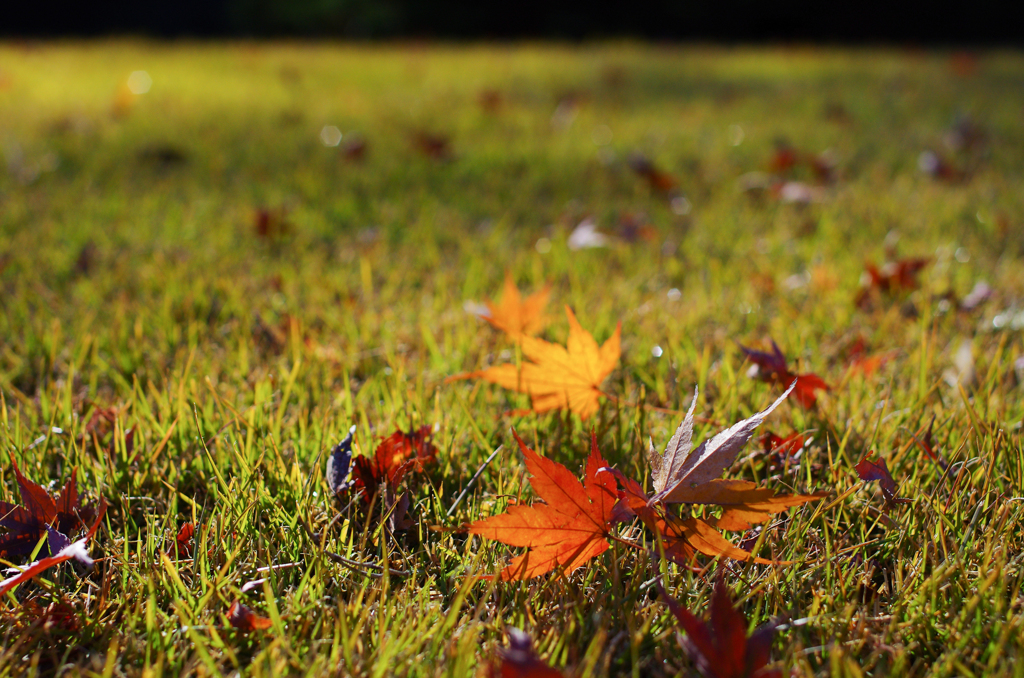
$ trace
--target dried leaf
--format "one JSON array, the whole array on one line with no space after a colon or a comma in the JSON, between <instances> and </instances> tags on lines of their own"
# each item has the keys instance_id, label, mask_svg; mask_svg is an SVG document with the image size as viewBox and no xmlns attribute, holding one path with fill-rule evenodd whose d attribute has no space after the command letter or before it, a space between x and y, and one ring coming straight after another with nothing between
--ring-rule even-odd
<instances>
[{"instance_id":1,"label":"dried leaf","mask_svg":"<svg viewBox=\"0 0 1024 678\"><path fill-rule=\"evenodd\" d=\"M878 299L882 295L894 295L919 288L918 273L931 262L929 258L905 258L894 261L890 261L878 267L868 261L865 265L865 271L861 281L861 288L855 299L855 304L858 308L867 309L871 307L873 301Z\"/></svg>"},{"instance_id":2,"label":"dried leaf","mask_svg":"<svg viewBox=\"0 0 1024 678\"><path fill-rule=\"evenodd\" d=\"M680 454L685 455L681 464L674 461L673 471L664 475L664 488L653 496L654 501L674 502L678 500L672 498L675 493L684 493L690 488L705 484L719 477L723 471L731 465L739 451L751 437L754 431L761 423L795 389L795 384L791 384L787 390L767 409L737 423L701 444L697 449L691 452L683 446L673 452L673 460ZM680 442L685 436L686 418L677 431ZM692 430L692 420L689 425Z\"/></svg>"},{"instance_id":3,"label":"dried leaf","mask_svg":"<svg viewBox=\"0 0 1024 678\"><path fill-rule=\"evenodd\" d=\"M869 453L854 467L861 481L878 481L887 504L895 504L910 503L909 499L897 497L897 485L890 472L884 459L879 457L877 461L870 460L871 453Z\"/></svg>"},{"instance_id":4,"label":"dried leaf","mask_svg":"<svg viewBox=\"0 0 1024 678\"><path fill-rule=\"evenodd\" d=\"M38 543L51 528L62 534L68 542L67 535L85 526L85 520L92 518L94 511L81 505L76 483L77 469L73 470L58 499L54 500L44 488L23 475L12 455L11 459L19 489L20 496L24 507L0 501L0 525L7 530L0 538L0 557L7 559L30 554ZM63 543L49 538L48 543ZM60 549L50 551L51 555L56 554Z\"/></svg>"},{"instance_id":5,"label":"dried leaf","mask_svg":"<svg viewBox=\"0 0 1024 678\"><path fill-rule=\"evenodd\" d=\"M241 603L235 600L230 607L227 614L230 625L235 628L245 633L251 632L257 630L264 630L271 627L272 623L272 619L258 615L252 609Z\"/></svg>"},{"instance_id":6,"label":"dried leaf","mask_svg":"<svg viewBox=\"0 0 1024 678\"><path fill-rule=\"evenodd\" d=\"M694 420L693 415L697 403L698 391L696 387L694 395L689 408L682 422L668 442L665 451L662 455L658 455L651 441L649 448L648 460L652 470L652 483L656 493L663 492L670 478L678 478L692 448L692 437Z\"/></svg>"},{"instance_id":7,"label":"dried leaf","mask_svg":"<svg viewBox=\"0 0 1024 678\"><path fill-rule=\"evenodd\" d=\"M570 330L567 348L532 337L522 337L522 352L531 362L525 362L518 368L514 365L508 364L450 377L448 381L461 379L478 378L530 395L533 402L533 410L538 413L556 409L568 408L585 420L597 410L601 384L617 365L621 352L621 322L610 338L600 347L590 334L580 326L571 310L566 307Z\"/></svg>"},{"instance_id":8,"label":"dried leaf","mask_svg":"<svg viewBox=\"0 0 1024 678\"><path fill-rule=\"evenodd\" d=\"M98 529L106 510L106 502L101 498L97 518L84 537L74 542L69 543L52 556L38 560L22 568L9 568L8 572L15 571L15 575L0 582L0 596L22 583L31 579L53 566L72 559L76 559L88 566L92 565L93 561L89 556L86 546Z\"/></svg>"},{"instance_id":9,"label":"dried leaf","mask_svg":"<svg viewBox=\"0 0 1024 678\"><path fill-rule=\"evenodd\" d=\"M596 434L592 434L591 451L586 464L585 484L581 483L562 465L538 455L513 432L531 474L529 480L536 494L544 503L511 506L506 513L475 522L468 526L468 532L514 546L530 548L527 553L517 557L501 572L500 578L506 580L534 578L560 567L565 575L570 573L609 548L608 537L619 498L613 477L605 474L598 476L598 471L607 465L597 448Z\"/></svg>"},{"instance_id":10,"label":"dried leaf","mask_svg":"<svg viewBox=\"0 0 1024 678\"><path fill-rule=\"evenodd\" d=\"M720 577L716 583L711 602L711 610L709 623L702 622L659 587L662 598L687 634L680 642L704 675L713 678L783 678L780 670L766 671L765 667L770 662L770 651L775 629L774 623L759 627L748 639L747 634L747 624L742 614L734 608L725 580Z\"/></svg>"},{"instance_id":11,"label":"dried leaf","mask_svg":"<svg viewBox=\"0 0 1024 678\"><path fill-rule=\"evenodd\" d=\"M757 379L783 387L789 386L795 383L794 397L800 405L806 408L812 407L816 404L817 396L815 391L820 390L830 391L828 384L816 374L795 374L789 370L785 357L775 342L771 341L774 352L770 353L753 350L740 345L747 357L754 365L750 375Z\"/></svg>"},{"instance_id":12,"label":"dried leaf","mask_svg":"<svg viewBox=\"0 0 1024 678\"><path fill-rule=\"evenodd\" d=\"M678 192L678 183L672 175L660 169L647 157L638 153L633 153L629 156L628 164L635 173L646 181L652 190L664 196L672 196Z\"/></svg>"},{"instance_id":13,"label":"dried leaf","mask_svg":"<svg viewBox=\"0 0 1024 678\"><path fill-rule=\"evenodd\" d=\"M194 543L195 525L191 522L185 522L181 527L176 536L174 546L176 559L189 559L193 557L194 551Z\"/></svg>"},{"instance_id":14,"label":"dried leaf","mask_svg":"<svg viewBox=\"0 0 1024 678\"><path fill-rule=\"evenodd\" d=\"M528 634L516 628L508 627L506 631L509 641L509 647L500 651L498 660L490 665L488 673L489 678L563 678L564 674L550 667L537 656L532 647L532 642Z\"/></svg>"},{"instance_id":15,"label":"dried leaf","mask_svg":"<svg viewBox=\"0 0 1024 678\"><path fill-rule=\"evenodd\" d=\"M826 497L828 492L820 492L808 495L777 495L769 488L757 488L755 483L749 481L717 479L693 488L677 488L666 501L696 504L711 504L722 506L725 510L715 523L716 528L724 530L746 530L769 519L771 515L782 512L789 508Z\"/></svg>"},{"instance_id":16,"label":"dried leaf","mask_svg":"<svg viewBox=\"0 0 1024 678\"><path fill-rule=\"evenodd\" d=\"M725 557L740 561L751 561L759 564L774 565L789 565L791 561L774 561L756 557L747 551L739 548L726 539L714 526L699 518L693 517L683 520L671 515L666 515L665 519L658 523L657 530L664 542L666 557L681 565L688 565L692 560L695 551L711 557Z\"/></svg>"},{"instance_id":17,"label":"dried leaf","mask_svg":"<svg viewBox=\"0 0 1024 678\"><path fill-rule=\"evenodd\" d=\"M397 431L379 444L372 458L364 456L356 458L352 470L352 480L348 485L357 491L362 490L365 501L369 501L380 492L382 485L396 489L404 475L411 467L421 471L425 464L435 462L437 450L431 441L433 428L428 425L410 432Z\"/></svg>"},{"instance_id":18,"label":"dried leaf","mask_svg":"<svg viewBox=\"0 0 1024 678\"><path fill-rule=\"evenodd\" d=\"M504 288L500 304L490 300L486 302L487 313L480 316L494 327L505 332L512 338L517 340L523 336L533 336L541 332L547 324L547 318L542 314L551 292L551 285L547 286L523 300L510 273L506 273Z\"/></svg>"},{"instance_id":19,"label":"dried leaf","mask_svg":"<svg viewBox=\"0 0 1024 678\"><path fill-rule=\"evenodd\" d=\"M356 429L355 425L351 426L347 435L340 443L333 447L327 461L325 472L326 479L331 493L336 495L348 487L346 480L348 478L351 465L353 437Z\"/></svg>"}]
</instances>

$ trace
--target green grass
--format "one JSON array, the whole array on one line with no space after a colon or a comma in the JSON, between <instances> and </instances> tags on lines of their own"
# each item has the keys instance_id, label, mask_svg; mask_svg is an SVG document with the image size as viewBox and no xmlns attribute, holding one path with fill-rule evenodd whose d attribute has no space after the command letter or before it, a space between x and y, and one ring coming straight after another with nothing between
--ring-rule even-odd
<instances>
[{"instance_id":1,"label":"green grass","mask_svg":"<svg viewBox=\"0 0 1024 678\"><path fill-rule=\"evenodd\" d=\"M1024 57L1010 53L981 54L973 73L959 75L947 54L885 51L753 50L628 45L480 47L116 43L0 45L0 138L8 169L0 174L0 441L32 478L57 489L75 466L84 492L111 504L92 555L102 558L88 575L65 566L7 596L2 605L0 675L467 675L490 660L508 624L529 630L545 659L580 675L677 676L691 671L666 609L651 592L658 561L619 545L568 578L488 585L470 576L495 572L515 550L455 530L530 493L509 427L575 472L584 460L592 427L605 456L630 476L644 479L647 436L664 445L680 418L646 406L680 411L700 384L698 413L723 425L767 406L775 391L749 378L738 346L777 341L789 357L835 386L814 411L785 403L764 428L813 432L814 444L786 474L745 452L729 474L784 490L833 492L828 500L784 513L765 530L763 552L799 562L786 568L730 563L727 578L752 627L774 617L801 621L777 636L773 658L794 675L1023 675L1024 667L1022 387L1013 363L1024 351L1014 317L1024 294ZM565 413L509 418L529 400L484 383L443 383L447 376L505 360L513 346L462 309L465 301L497 296L506 269L528 290L554 283L550 340L565 341L564 303L601 342L623 321L623 358L603 388L617 397L587 423ZM441 462L413 483L416 526L394 543L356 512L327 504L323 456L353 423L361 454L398 427L434 424ZM741 175L764 168L780 135L807 151L835 150L842 176L822 203L803 207L745 195ZM852 304L865 260L882 261L887 250L932 258L919 290L865 313ZM987 130L988 145L970 157L970 180L947 184L920 174L916 161L963 112ZM572 253L565 236L588 213L610 234L623 214L643 212L656 231L656 239ZM624 165L637 149L677 176L693 212L677 216ZM887 511L876 485L860 483L852 466L871 449L885 457L911 504ZM896 357L871 377L848 376L842 350L857 336ZM363 135L370 147L365 164L347 162L317 136L325 124ZM151 74L154 86L121 119L110 116L117 86L138 68ZM668 586L692 611L704 613L710 578L671 569ZM70 633L20 612L28 599L73 605L79 629ZM271 630L244 636L227 627L224 612L238 598L274 621ZM421 129L451 135L455 160L437 163L411 151L410 134ZM269 242L254 236L254 211L285 207L292 231ZM199 524L195 562L160 556L185 520ZM942 294L965 294L982 278L996 291L976 312L958 312ZM932 419L950 474L927 459L911 440ZM962 391L947 378L963 342L972 350L976 377ZM445 512L481 463L499 443L506 445L453 516ZM122 408L109 439L84 435L94 410ZM411 573L403 577L344 567L322 556L321 543L334 554ZM558 100L572 92L582 101L569 127L551 124ZM504 95L498 115L483 113L476 99L488 87ZM0 497L18 499L11 466L4 460ZM281 342L266 337L289 318L295 323ZM161 148L181 152L183 163L155 160ZM242 584L265 576L266 584L243 596ZM299 563L261 575L257 567ZM135 427L131 455L123 436ZM699 440L719 429L703 423Z\"/></svg>"}]
</instances>

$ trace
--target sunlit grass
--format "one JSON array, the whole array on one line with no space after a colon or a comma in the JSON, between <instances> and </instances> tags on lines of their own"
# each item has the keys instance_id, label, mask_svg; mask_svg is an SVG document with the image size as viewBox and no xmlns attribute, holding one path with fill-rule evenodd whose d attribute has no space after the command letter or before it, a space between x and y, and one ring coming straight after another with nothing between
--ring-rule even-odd
<instances>
[{"instance_id":1,"label":"sunlit grass","mask_svg":"<svg viewBox=\"0 0 1024 678\"><path fill-rule=\"evenodd\" d=\"M1021 675L1022 419L1020 305L1024 295L1023 59L1013 54L981 55L973 75L956 74L945 54L608 46L392 47L114 43L0 46L0 308L1 442L33 479L57 489L76 466L83 491L111 503L92 574L57 570L5 598L1 674L145 675L216 674L466 675L488 660L508 624L527 629L546 660L582 675L675 675L693 670L651 585L658 560L618 545L569 578L495 584L473 578L502 568L513 549L460 534L458 527L530 494L509 428L575 472L584 461L592 427L606 458L632 477L645 480L647 436L663 445L699 384L698 440L768 405L776 391L748 377L739 346L776 340L801 372L816 372L835 387L812 412L785 403L764 425L775 432L806 431L815 441L793 467L773 470L752 442L730 473L788 491L832 491L829 499L781 514L760 540L762 553L801 564L778 568L730 563L728 579L752 626L774 617L793 624L776 638L775 659L798 675ZM586 423L564 413L511 418L529 399L483 383L443 383L450 375L515 358L514 346L463 309L465 302L498 295L507 269L525 291L553 283L549 340L565 341L564 303L601 342L623 321L623 359L603 388L617 398ZM325 501L324 455L354 423L359 454L396 429L433 424L440 462L414 481L416 526L395 542L357 512ZM835 151L841 177L821 204L798 206L744 193L739 177L766 168L777 136L808 152ZM919 289L866 312L853 305L865 259L880 262L887 253L932 257ZM957 114L968 114L987 131L985 147L970 157L970 180L945 184L920 173L916 161L925 148L945 151L943 136ZM566 237L587 214L613 236L625 214L644 214L655 237L571 252ZM693 210L679 216L628 169L625 157L640 150L676 177ZM872 449L884 456L911 504L887 509L876 486L859 482L852 466ZM28 598L73 604L79 628L68 632L17 612ZM670 569L669 588L693 611L705 610L710 577ZM856 337L893 358L870 377L848 372L844 351ZM237 598L273 620L272 629L244 637L223 616ZM420 130L450 136L454 160L440 163L415 152L411 137ZM198 524L194 561L163 556L185 521ZM269 240L256 236L255 212L284 208L289 230ZM152 75L152 90L115 106L120 86L137 69ZM913 444L933 417L946 471ZM974 312L957 311L956 303L981 279L996 291ZM499 444L505 447L452 515L447 512L474 471ZM119 407L113 430L86 435L94 411ZM975 377L957 386L956 355L967 341ZM358 134L369 143L364 163L344 159L344 141ZM326 148L319 135L326 124L342 130L342 146ZM5 460L0 495L16 501L16 486ZM502 93L496 114L478 105L487 88ZM345 567L324 550L362 564Z\"/></svg>"}]
</instances>

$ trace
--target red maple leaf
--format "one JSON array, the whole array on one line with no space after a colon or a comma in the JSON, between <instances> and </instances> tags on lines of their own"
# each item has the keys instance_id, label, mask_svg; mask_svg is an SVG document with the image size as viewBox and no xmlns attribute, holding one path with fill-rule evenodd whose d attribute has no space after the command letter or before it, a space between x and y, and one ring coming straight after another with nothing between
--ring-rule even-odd
<instances>
[{"instance_id":1,"label":"red maple leaf","mask_svg":"<svg viewBox=\"0 0 1024 678\"><path fill-rule=\"evenodd\" d=\"M704 675L713 678L782 678L782 670L765 670L770 660L770 651L775 629L774 623L757 628L751 636L747 637L747 623L741 613L734 608L724 577L718 577L711 600L710 619L708 623L703 622L670 597L658 584L663 599L686 633L681 643Z\"/></svg>"},{"instance_id":2,"label":"red maple leaf","mask_svg":"<svg viewBox=\"0 0 1024 678\"><path fill-rule=\"evenodd\" d=\"M882 295L892 295L917 289L920 284L917 276L930 262L930 258L905 258L894 261L889 261L878 267L869 261L865 265L865 275L862 281L862 286L855 299L855 303L858 308L867 309L872 305L872 301Z\"/></svg>"},{"instance_id":3,"label":"red maple leaf","mask_svg":"<svg viewBox=\"0 0 1024 678\"><path fill-rule=\"evenodd\" d=\"M230 607L227 614L229 623L235 628L245 633L257 630L261 630L269 628L272 624L272 620L257 614L251 609L242 603L235 601Z\"/></svg>"},{"instance_id":4,"label":"red maple leaf","mask_svg":"<svg viewBox=\"0 0 1024 678\"><path fill-rule=\"evenodd\" d=\"M879 457L877 461L870 460L871 452L854 467L861 481L878 481L887 504L895 504L910 503L909 499L897 497L897 485L890 472L884 459Z\"/></svg>"},{"instance_id":5,"label":"red maple leaf","mask_svg":"<svg viewBox=\"0 0 1024 678\"><path fill-rule=\"evenodd\" d=\"M789 370L785 357L775 342L771 341L773 352L769 353L750 349L740 345L749 360L754 364L755 368L751 373L753 377L766 382L775 384L785 389L796 380L796 386L793 392L793 396L802 407L809 408L816 404L817 398L815 391L822 390L829 391L830 387L822 378L815 374L795 374Z\"/></svg>"},{"instance_id":6,"label":"red maple leaf","mask_svg":"<svg viewBox=\"0 0 1024 678\"><path fill-rule=\"evenodd\" d=\"M477 521L468 526L468 532L514 546L530 548L528 552L515 558L499 575L504 580L534 578L560 567L566 575L609 548L608 538L612 524L616 521L616 508L619 498L614 477L609 474L598 475L598 471L608 465L597 448L596 433L591 435L591 451L586 464L585 484L576 479L565 466L540 456L526 445L513 430L531 476L529 480L535 493L544 503L511 506L506 513Z\"/></svg>"},{"instance_id":7,"label":"red maple leaf","mask_svg":"<svg viewBox=\"0 0 1024 678\"><path fill-rule=\"evenodd\" d=\"M90 520L95 512L89 507L82 506L78 495L76 481L77 469L73 469L70 477L56 500L44 488L23 475L12 455L12 462L23 507L0 500L0 525L8 531L0 537L0 557L9 560L13 557L30 555L41 538L49 532L59 533L63 538L54 544L63 547L69 540L66 536L85 526L85 521ZM50 553L57 553L52 548Z\"/></svg>"},{"instance_id":8,"label":"red maple leaf","mask_svg":"<svg viewBox=\"0 0 1024 678\"><path fill-rule=\"evenodd\" d=\"M356 490L363 490L364 500L368 502L380 491L381 485L387 485L393 488L397 487L405 473L411 468L421 471L425 465L436 461L437 449L431 441L432 427L428 425L407 433L399 430L381 442L376 449L373 457L362 456L354 460L352 471L352 487Z\"/></svg>"}]
</instances>

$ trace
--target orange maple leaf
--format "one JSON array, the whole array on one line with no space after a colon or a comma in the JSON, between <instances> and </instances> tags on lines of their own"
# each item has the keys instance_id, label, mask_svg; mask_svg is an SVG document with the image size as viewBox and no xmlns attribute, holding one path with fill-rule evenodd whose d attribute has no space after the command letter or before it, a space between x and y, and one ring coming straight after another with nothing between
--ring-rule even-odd
<instances>
[{"instance_id":1,"label":"orange maple leaf","mask_svg":"<svg viewBox=\"0 0 1024 678\"><path fill-rule=\"evenodd\" d=\"M718 529L737 531L750 529L752 525L764 522L774 514L780 513L789 508L829 496L827 492L818 492L807 495L777 495L769 488L758 488L754 482L741 480L717 479L694 487L678 487L665 498L666 503L714 504L723 507L724 511L715 523Z\"/></svg>"},{"instance_id":2,"label":"orange maple leaf","mask_svg":"<svg viewBox=\"0 0 1024 678\"><path fill-rule=\"evenodd\" d=\"M599 386L617 365L621 352L621 321L611 337L600 348L593 336L581 327L570 308L566 307L570 330L566 347L529 336L522 337L522 353L533 362L525 362L519 367L512 364L500 365L483 370L449 377L448 381L473 378L479 378L531 396L534 411L539 413L555 409L569 408L584 420L597 411L600 392Z\"/></svg>"},{"instance_id":3,"label":"orange maple leaf","mask_svg":"<svg viewBox=\"0 0 1024 678\"><path fill-rule=\"evenodd\" d=\"M530 483L542 504L510 506L506 513L477 521L468 526L468 532L514 546L530 548L528 552L515 558L498 576L503 580L524 580L539 576L560 567L566 575L609 548L607 538L616 514L615 508L619 498L614 478L609 474L597 475L599 469L608 466L597 447L596 434L592 433L590 454L586 463L585 484L576 479L565 466L540 456L526 445L514 430L516 440L526 459L526 465L531 474Z\"/></svg>"},{"instance_id":4,"label":"orange maple leaf","mask_svg":"<svg viewBox=\"0 0 1024 678\"><path fill-rule=\"evenodd\" d=\"M523 336L533 336L541 332L547 324L547 319L543 313L551 292L551 284L546 285L539 291L523 299L510 273L506 273L503 292L500 303L489 300L485 303L490 314L480 316L485 320L514 339L518 339Z\"/></svg>"}]
</instances>

